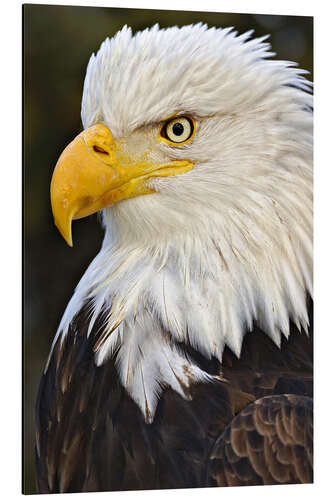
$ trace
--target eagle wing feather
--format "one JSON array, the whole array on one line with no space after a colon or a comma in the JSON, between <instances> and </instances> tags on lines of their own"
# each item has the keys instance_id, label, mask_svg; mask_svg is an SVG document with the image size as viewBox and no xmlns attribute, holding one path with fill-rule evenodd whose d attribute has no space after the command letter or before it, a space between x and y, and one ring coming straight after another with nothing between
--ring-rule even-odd
<instances>
[{"instance_id":1,"label":"eagle wing feather","mask_svg":"<svg viewBox=\"0 0 333 500\"><path fill-rule=\"evenodd\" d=\"M211 486L228 486L309 483L313 482L313 404L312 397L284 394L263 397L248 406L234 418L217 439L209 460L208 473L209 481Z\"/></svg>"}]
</instances>

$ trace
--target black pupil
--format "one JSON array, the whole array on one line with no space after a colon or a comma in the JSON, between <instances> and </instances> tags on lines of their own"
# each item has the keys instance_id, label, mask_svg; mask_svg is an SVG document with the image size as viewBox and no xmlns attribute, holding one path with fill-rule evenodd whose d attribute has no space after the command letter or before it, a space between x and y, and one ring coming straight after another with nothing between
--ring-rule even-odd
<instances>
[{"instance_id":1,"label":"black pupil","mask_svg":"<svg viewBox=\"0 0 333 500\"><path fill-rule=\"evenodd\" d=\"M178 122L173 125L172 130L174 134L174 135L179 136L183 134L184 130L184 129L183 125L179 122Z\"/></svg>"}]
</instances>

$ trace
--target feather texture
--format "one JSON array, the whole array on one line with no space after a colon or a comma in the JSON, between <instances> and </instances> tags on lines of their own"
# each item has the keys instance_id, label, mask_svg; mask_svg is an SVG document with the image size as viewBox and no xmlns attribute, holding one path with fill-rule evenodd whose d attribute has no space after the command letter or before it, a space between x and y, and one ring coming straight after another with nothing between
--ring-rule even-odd
<instances>
[{"instance_id":1,"label":"feather texture","mask_svg":"<svg viewBox=\"0 0 333 500\"><path fill-rule=\"evenodd\" d=\"M151 424L124 388L120 378L115 356L111 356L102 366L96 366L93 348L100 331L99 324L104 319L99 317L89 337L87 335L89 307L85 307L76 317L62 343L58 338L51 355L48 369L43 375L38 394L36 410L37 426L36 449L36 468L40 493L124 490L213 486L225 484L277 484L289 482L312 482L312 418L311 414L312 382L312 337L298 334L296 327L291 323L289 339L282 339L280 349L257 327L244 338L242 355L238 359L227 346L223 354L222 373L220 363L206 358L182 343L177 348L199 368L211 374L210 380L191 384L185 389L186 399L177 387L164 389Z\"/></svg>"},{"instance_id":2,"label":"feather texture","mask_svg":"<svg viewBox=\"0 0 333 500\"><path fill-rule=\"evenodd\" d=\"M313 479L313 406L312 399L308 397L291 395L280 395L278 396L267 396L250 405L232 420L216 443L210 457L209 474L214 485L223 486L238 486L242 485L311 483Z\"/></svg>"},{"instance_id":3,"label":"feather texture","mask_svg":"<svg viewBox=\"0 0 333 500\"><path fill-rule=\"evenodd\" d=\"M104 313L103 336L97 348L96 363L101 366L117 349L117 365L122 383L143 410L148 402L149 414L154 415L157 399L164 384L177 388L174 375L167 365L189 365L164 339L158 323L169 332L174 341L187 343L209 359L213 356L221 360L225 344L239 356L245 332L251 330L254 321L279 346L282 336L288 337L290 320L305 330L308 323L306 296L312 292L312 97L307 91L310 85L292 62L270 60L269 44L262 39L250 39L251 33L240 35L230 29L217 29L199 25L161 30L156 26L132 36L130 28L125 27L111 40L107 39L88 64L82 102L82 118L85 128L103 120L115 137L122 138L127 154L134 159L142 152L153 161L189 158L196 166L185 174L150 180L156 193L122 201L103 211L105 238L100 252L87 269L65 311L54 342L66 336L72 320L88 300L91 304L89 335L98 316ZM174 114L193 114L196 120L196 133L190 143L175 148L155 138L162 120ZM193 368L193 378L200 380L207 376ZM186 385L186 378L177 369L177 376Z\"/></svg>"}]
</instances>

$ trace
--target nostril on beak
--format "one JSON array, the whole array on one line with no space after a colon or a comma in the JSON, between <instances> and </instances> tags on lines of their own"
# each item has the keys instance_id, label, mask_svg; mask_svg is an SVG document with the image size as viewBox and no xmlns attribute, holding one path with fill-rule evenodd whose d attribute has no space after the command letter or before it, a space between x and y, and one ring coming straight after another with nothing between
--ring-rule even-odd
<instances>
[{"instance_id":1,"label":"nostril on beak","mask_svg":"<svg viewBox=\"0 0 333 500\"><path fill-rule=\"evenodd\" d=\"M95 152L103 154L108 155L109 153L101 147L96 145L95 146L94 144L93 149Z\"/></svg>"}]
</instances>

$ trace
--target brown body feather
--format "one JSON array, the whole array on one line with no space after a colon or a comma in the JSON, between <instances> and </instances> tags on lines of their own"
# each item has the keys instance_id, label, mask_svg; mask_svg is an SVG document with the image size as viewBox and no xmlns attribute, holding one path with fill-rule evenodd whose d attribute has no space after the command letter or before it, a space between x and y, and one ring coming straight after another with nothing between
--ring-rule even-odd
<instances>
[{"instance_id":1,"label":"brown body feather","mask_svg":"<svg viewBox=\"0 0 333 500\"><path fill-rule=\"evenodd\" d=\"M224 486L245 485L310 483L313 479L313 473L312 469L313 457L312 443L313 437L313 416L312 399L304 396L290 395L279 395L275 396L267 396L256 401L247 407L233 419L216 442L210 458L208 475L212 485Z\"/></svg>"},{"instance_id":2,"label":"brown body feather","mask_svg":"<svg viewBox=\"0 0 333 500\"><path fill-rule=\"evenodd\" d=\"M179 345L193 361L209 372L219 377L215 382L195 384L191 389L191 400L184 399L168 388L163 392L152 424L145 423L142 413L120 384L113 358L100 368L95 365L93 348L98 338L98 325L87 339L87 313L84 309L73 321L70 331L61 346L59 340L54 348L47 371L42 376L36 407L37 432L36 437L36 468L39 491L43 493L196 487L225 485L295 483L312 481L312 338L292 327L290 338L283 340L280 350L259 328L245 336L241 356L238 360L227 347L224 353L222 365L215 360L207 360L192 349Z\"/></svg>"}]
</instances>

